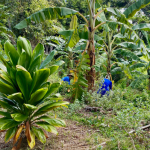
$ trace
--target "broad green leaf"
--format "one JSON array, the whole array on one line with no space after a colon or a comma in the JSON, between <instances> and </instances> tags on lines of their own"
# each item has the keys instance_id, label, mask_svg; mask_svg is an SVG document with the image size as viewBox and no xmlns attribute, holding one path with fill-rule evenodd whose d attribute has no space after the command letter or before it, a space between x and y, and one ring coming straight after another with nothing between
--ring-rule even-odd
<instances>
[{"instance_id":1,"label":"broad green leaf","mask_svg":"<svg viewBox=\"0 0 150 150\"><path fill-rule=\"evenodd\" d=\"M10 113L2 111L0 111L0 115L5 116L3 117L11 118Z\"/></svg>"},{"instance_id":2,"label":"broad green leaf","mask_svg":"<svg viewBox=\"0 0 150 150\"><path fill-rule=\"evenodd\" d=\"M16 121L20 121L18 122L22 121L25 121L28 117L28 115L26 115L19 113L13 113L15 114L11 114L12 118Z\"/></svg>"},{"instance_id":3,"label":"broad green leaf","mask_svg":"<svg viewBox=\"0 0 150 150\"><path fill-rule=\"evenodd\" d=\"M44 22L46 20L50 20L59 19L68 18L75 14L77 14L77 11L67 8L63 7L57 7L53 8L52 7L48 8L45 8L33 14L24 20L20 22L20 23L15 26L15 28L20 29L28 27L26 26L30 24L31 24L32 20L33 21L36 23Z\"/></svg>"},{"instance_id":4,"label":"broad green leaf","mask_svg":"<svg viewBox=\"0 0 150 150\"><path fill-rule=\"evenodd\" d=\"M129 26L131 25L131 24L123 13L121 13L121 11L116 8L106 8L107 11L112 13L114 16L115 14L115 16L117 19L117 21L125 24Z\"/></svg>"},{"instance_id":5,"label":"broad green leaf","mask_svg":"<svg viewBox=\"0 0 150 150\"><path fill-rule=\"evenodd\" d=\"M23 103L23 100L22 93L18 92L19 93L15 93L8 96L6 97L12 100L14 100L18 102L19 103Z\"/></svg>"},{"instance_id":6,"label":"broad green leaf","mask_svg":"<svg viewBox=\"0 0 150 150\"><path fill-rule=\"evenodd\" d=\"M64 64L65 62L62 60L57 61L54 65L56 66L60 66Z\"/></svg>"},{"instance_id":7,"label":"broad green leaf","mask_svg":"<svg viewBox=\"0 0 150 150\"><path fill-rule=\"evenodd\" d=\"M28 103L33 104L36 102L37 102L41 100L42 100L43 96L44 97L48 90L48 88L41 88L43 89L36 90L31 96L31 98L28 102Z\"/></svg>"},{"instance_id":8,"label":"broad green leaf","mask_svg":"<svg viewBox=\"0 0 150 150\"><path fill-rule=\"evenodd\" d=\"M74 31L75 30L65 30L63 31L59 31L59 34L63 36L64 38L68 38L68 37L72 36L72 35Z\"/></svg>"},{"instance_id":9,"label":"broad green leaf","mask_svg":"<svg viewBox=\"0 0 150 150\"><path fill-rule=\"evenodd\" d=\"M0 127L9 122L13 120L11 119L6 118L8 117L2 117L4 118L0 118Z\"/></svg>"},{"instance_id":10,"label":"broad green leaf","mask_svg":"<svg viewBox=\"0 0 150 150\"><path fill-rule=\"evenodd\" d=\"M50 118L47 116L43 116L38 119L40 119L47 122L51 125L57 127L65 127L66 125L65 121L60 119L56 119Z\"/></svg>"},{"instance_id":11,"label":"broad green leaf","mask_svg":"<svg viewBox=\"0 0 150 150\"><path fill-rule=\"evenodd\" d=\"M133 70L137 68L145 67L146 65L142 63L137 63L135 64L130 66L130 69Z\"/></svg>"},{"instance_id":12,"label":"broad green leaf","mask_svg":"<svg viewBox=\"0 0 150 150\"><path fill-rule=\"evenodd\" d=\"M9 57L12 62L14 66L17 65L18 60L19 58L19 54L18 53L12 44L8 41L6 41L4 45L4 48L7 55Z\"/></svg>"},{"instance_id":13,"label":"broad green leaf","mask_svg":"<svg viewBox=\"0 0 150 150\"><path fill-rule=\"evenodd\" d=\"M7 67L7 71L11 78L13 83L15 86L16 87L18 87L16 79L16 72L17 72L16 68L12 67L11 69L11 67Z\"/></svg>"},{"instance_id":14,"label":"broad green leaf","mask_svg":"<svg viewBox=\"0 0 150 150\"><path fill-rule=\"evenodd\" d=\"M38 108L36 106L28 104L24 104L26 107L27 108L31 110L36 110Z\"/></svg>"},{"instance_id":15,"label":"broad green leaf","mask_svg":"<svg viewBox=\"0 0 150 150\"><path fill-rule=\"evenodd\" d=\"M6 124L4 124L1 128L1 130L6 130L10 128L16 127L22 122L16 122L15 120L11 119L9 120L8 120Z\"/></svg>"},{"instance_id":16,"label":"broad green leaf","mask_svg":"<svg viewBox=\"0 0 150 150\"><path fill-rule=\"evenodd\" d=\"M95 34L94 36L94 40L97 41L102 41L103 40L102 37L99 36Z\"/></svg>"},{"instance_id":17,"label":"broad green leaf","mask_svg":"<svg viewBox=\"0 0 150 150\"><path fill-rule=\"evenodd\" d=\"M12 86L6 83L4 83L1 79L0 81L0 92L6 94L11 94L16 92L16 89Z\"/></svg>"},{"instance_id":18,"label":"broad green leaf","mask_svg":"<svg viewBox=\"0 0 150 150\"><path fill-rule=\"evenodd\" d=\"M77 28L73 30L69 30L59 31L60 36L61 34L66 40L67 38L67 43L66 47L70 46L69 47L71 48L75 46L80 39L79 36L77 29Z\"/></svg>"},{"instance_id":19,"label":"broad green leaf","mask_svg":"<svg viewBox=\"0 0 150 150\"><path fill-rule=\"evenodd\" d=\"M146 23L142 23L140 24L135 25L131 28L134 30L144 30L149 31L150 29L150 24Z\"/></svg>"},{"instance_id":20,"label":"broad green leaf","mask_svg":"<svg viewBox=\"0 0 150 150\"><path fill-rule=\"evenodd\" d=\"M125 48L134 49L136 50L139 49L138 45L134 44L136 43L130 42L123 42L119 44L118 45Z\"/></svg>"},{"instance_id":21,"label":"broad green leaf","mask_svg":"<svg viewBox=\"0 0 150 150\"><path fill-rule=\"evenodd\" d=\"M102 26L103 28L104 26L105 31L108 32L109 30L108 25L106 24L105 21L106 23L106 17L103 11L97 18L96 21L96 26L101 23L105 23ZM101 11L103 9L101 8L100 7L98 11Z\"/></svg>"},{"instance_id":22,"label":"broad green leaf","mask_svg":"<svg viewBox=\"0 0 150 150\"><path fill-rule=\"evenodd\" d=\"M1 78L5 81L10 85L13 86L13 83L10 77L7 72L6 72L2 70L0 70L0 78Z\"/></svg>"},{"instance_id":23,"label":"broad green leaf","mask_svg":"<svg viewBox=\"0 0 150 150\"><path fill-rule=\"evenodd\" d=\"M117 22L113 21L107 21L107 23L110 29L114 30L115 32L118 28L118 26L121 30L121 34L125 35L123 34L130 32L131 33L132 32L132 28L131 28L127 25L124 23L123 23L116 21ZM128 34L128 36L129 36L129 35Z\"/></svg>"},{"instance_id":24,"label":"broad green leaf","mask_svg":"<svg viewBox=\"0 0 150 150\"><path fill-rule=\"evenodd\" d=\"M32 126L32 130L30 131L33 131L35 135L43 144L46 143L46 138L44 133L43 130L34 126Z\"/></svg>"},{"instance_id":25,"label":"broad green leaf","mask_svg":"<svg viewBox=\"0 0 150 150\"><path fill-rule=\"evenodd\" d=\"M30 42L26 39L22 37L18 37L17 42L17 50L19 54L21 54L23 50L28 54L29 58L30 59L31 59L32 52L32 48ZM31 60L26 60L26 61L30 61Z\"/></svg>"},{"instance_id":26,"label":"broad green leaf","mask_svg":"<svg viewBox=\"0 0 150 150\"><path fill-rule=\"evenodd\" d=\"M54 65L50 67L50 75L57 71L59 67L60 66L54 66Z\"/></svg>"},{"instance_id":27,"label":"broad green leaf","mask_svg":"<svg viewBox=\"0 0 150 150\"><path fill-rule=\"evenodd\" d=\"M27 139L29 147L32 149L35 145L35 136L33 132L34 131L30 131L31 138L31 142L30 143Z\"/></svg>"},{"instance_id":28,"label":"broad green leaf","mask_svg":"<svg viewBox=\"0 0 150 150\"><path fill-rule=\"evenodd\" d=\"M35 60L40 54L42 59L43 58L44 52L44 47L40 42L39 45L38 43L33 51L33 56L32 56Z\"/></svg>"},{"instance_id":29,"label":"broad green leaf","mask_svg":"<svg viewBox=\"0 0 150 150\"><path fill-rule=\"evenodd\" d=\"M13 111L11 110L17 111L13 106L6 102L2 100L0 100L0 104L2 108L9 110L7 111Z\"/></svg>"},{"instance_id":30,"label":"broad green leaf","mask_svg":"<svg viewBox=\"0 0 150 150\"><path fill-rule=\"evenodd\" d=\"M76 15L73 15L71 19L70 25L70 29L76 29L78 25L78 19Z\"/></svg>"},{"instance_id":31,"label":"broad green leaf","mask_svg":"<svg viewBox=\"0 0 150 150\"><path fill-rule=\"evenodd\" d=\"M137 61L140 61L140 59L137 55L130 51L125 49L118 49L113 52L116 54L120 54L124 57L127 57Z\"/></svg>"},{"instance_id":32,"label":"broad green leaf","mask_svg":"<svg viewBox=\"0 0 150 150\"><path fill-rule=\"evenodd\" d=\"M80 28L78 30L79 35L80 39L88 40L88 32L86 27L82 28L83 27L79 26Z\"/></svg>"},{"instance_id":33,"label":"broad green leaf","mask_svg":"<svg viewBox=\"0 0 150 150\"><path fill-rule=\"evenodd\" d=\"M67 105L68 103L69 105L69 102L63 101L58 101L60 102L56 102L48 104L42 107L33 115L34 117L40 115L41 115L55 108Z\"/></svg>"},{"instance_id":34,"label":"broad green leaf","mask_svg":"<svg viewBox=\"0 0 150 150\"><path fill-rule=\"evenodd\" d=\"M122 72L122 71L121 67L115 67L115 68L111 70L111 74L114 75L123 73Z\"/></svg>"},{"instance_id":35,"label":"broad green leaf","mask_svg":"<svg viewBox=\"0 0 150 150\"><path fill-rule=\"evenodd\" d=\"M41 121L37 122L36 123L36 124L45 130L52 133L57 134L58 134L58 133L55 127L54 127L47 122Z\"/></svg>"},{"instance_id":36,"label":"broad green leaf","mask_svg":"<svg viewBox=\"0 0 150 150\"><path fill-rule=\"evenodd\" d=\"M38 89L39 89L42 84L44 84L44 82L46 82L50 74L50 69L41 69L37 71L36 71L34 76L33 79L32 86L31 87L31 91L34 92Z\"/></svg>"},{"instance_id":37,"label":"broad green leaf","mask_svg":"<svg viewBox=\"0 0 150 150\"><path fill-rule=\"evenodd\" d=\"M5 141L6 143L12 138L13 138L17 130L17 128L16 127L12 127L14 128L9 128L11 129L7 130L5 137Z\"/></svg>"},{"instance_id":38,"label":"broad green leaf","mask_svg":"<svg viewBox=\"0 0 150 150\"><path fill-rule=\"evenodd\" d=\"M29 70L30 73L32 73L37 69L39 69L41 62L41 55L39 55L30 65L28 70Z\"/></svg>"},{"instance_id":39,"label":"broad green leaf","mask_svg":"<svg viewBox=\"0 0 150 150\"><path fill-rule=\"evenodd\" d=\"M75 51L80 50L85 50L87 44L85 43L83 44L78 46L74 49Z\"/></svg>"},{"instance_id":40,"label":"broad green leaf","mask_svg":"<svg viewBox=\"0 0 150 150\"><path fill-rule=\"evenodd\" d=\"M60 85L60 83L53 83L49 85L48 90L45 96L46 97L47 97L53 93L57 90L58 90L58 89Z\"/></svg>"},{"instance_id":41,"label":"broad green leaf","mask_svg":"<svg viewBox=\"0 0 150 150\"><path fill-rule=\"evenodd\" d=\"M146 39L148 44L148 46L146 47L150 48L150 42L148 34L146 31L142 31L142 33Z\"/></svg>"},{"instance_id":42,"label":"broad green leaf","mask_svg":"<svg viewBox=\"0 0 150 150\"><path fill-rule=\"evenodd\" d=\"M7 70L6 66L4 65L0 62L0 69L6 72Z\"/></svg>"},{"instance_id":43,"label":"broad green leaf","mask_svg":"<svg viewBox=\"0 0 150 150\"><path fill-rule=\"evenodd\" d=\"M54 49L46 58L42 63L40 66L40 69L42 69L47 65L48 65L53 58L56 53L56 51Z\"/></svg>"},{"instance_id":44,"label":"broad green leaf","mask_svg":"<svg viewBox=\"0 0 150 150\"><path fill-rule=\"evenodd\" d=\"M19 87L24 96L26 100L29 100L31 91L30 92L32 81L32 79L30 73L24 69L21 69L18 65L17 68L18 70L16 74L16 79Z\"/></svg>"},{"instance_id":45,"label":"broad green leaf","mask_svg":"<svg viewBox=\"0 0 150 150\"><path fill-rule=\"evenodd\" d=\"M128 7L124 12L124 13L126 17L126 18L130 19L129 18L133 17L136 13L137 12L141 9L145 7L150 4L150 0L137 0L137 1Z\"/></svg>"},{"instance_id":46,"label":"broad green leaf","mask_svg":"<svg viewBox=\"0 0 150 150\"><path fill-rule=\"evenodd\" d=\"M78 82L80 86L88 87L88 84L82 81L80 81Z\"/></svg>"},{"instance_id":47,"label":"broad green leaf","mask_svg":"<svg viewBox=\"0 0 150 150\"><path fill-rule=\"evenodd\" d=\"M29 62L30 58L26 52L22 52L20 56L18 61L18 65L19 65L27 69L27 71L30 64L30 60Z\"/></svg>"}]
</instances>

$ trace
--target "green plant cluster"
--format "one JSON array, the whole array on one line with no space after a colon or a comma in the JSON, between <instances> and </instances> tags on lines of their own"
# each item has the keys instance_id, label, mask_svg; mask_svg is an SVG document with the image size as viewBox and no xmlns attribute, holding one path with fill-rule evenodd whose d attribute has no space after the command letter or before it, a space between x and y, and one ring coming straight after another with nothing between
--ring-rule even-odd
<instances>
[{"instance_id":1,"label":"green plant cluster","mask_svg":"<svg viewBox=\"0 0 150 150\"><path fill-rule=\"evenodd\" d=\"M17 51L11 43L7 41L4 46L4 49L7 56L7 60L0 54L0 58L2 62L0 65L0 94L1 92L0 101L0 106L5 110L0 111L0 115L4 116L0 120L0 130L6 130L5 142L7 142L14 137L13 145L16 146L18 140L21 140L20 134L24 131L27 138L28 144L32 149L35 144L35 136L43 143L45 143L47 135L45 131L51 132L55 134L58 133L55 127L65 126L65 122L63 120L51 118L51 117L47 115L47 112L52 110L58 107L65 106L69 102L62 101L60 96L57 94L53 96L54 92L60 87L60 83L50 83L48 80L49 76L57 70L59 66L54 65L52 66L46 67L53 58L56 52L52 51L43 61L44 49L42 44L38 44L33 51L30 42L26 39L20 36L17 41Z\"/></svg>"}]
</instances>

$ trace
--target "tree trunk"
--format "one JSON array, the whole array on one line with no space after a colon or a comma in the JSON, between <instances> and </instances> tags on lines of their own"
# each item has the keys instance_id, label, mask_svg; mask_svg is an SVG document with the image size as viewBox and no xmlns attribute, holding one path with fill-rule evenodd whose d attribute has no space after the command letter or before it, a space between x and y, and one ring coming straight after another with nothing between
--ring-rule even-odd
<instances>
[{"instance_id":1,"label":"tree trunk","mask_svg":"<svg viewBox=\"0 0 150 150\"><path fill-rule=\"evenodd\" d=\"M94 38L95 30L94 32L95 24L95 18L94 20L95 12L95 0L91 0L91 5L90 3L91 9L89 23L89 34L88 36L89 44L87 52L89 56L90 61L90 65L91 69L88 73L87 77L88 83L88 90L92 90L93 86L94 88L94 83L96 75L95 68L93 67L95 64L95 49L94 42Z\"/></svg>"},{"instance_id":2,"label":"tree trunk","mask_svg":"<svg viewBox=\"0 0 150 150\"><path fill-rule=\"evenodd\" d=\"M149 74L149 78L148 87L149 92L150 90L150 76Z\"/></svg>"},{"instance_id":3,"label":"tree trunk","mask_svg":"<svg viewBox=\"0 0 150 150\"><path fill-rule=\"evenodd\" d=\"M107 74L110 78L112 82L111 71L111 57L112 49L111 40L112 36L111 35L110 36L108 31L108 33L108 46L107 53L108 51L107 58L107 62L108 60L107 65Z\"/></svg>"},{"instance_id":4,"label":"tree trunk","mask_svg":"<svg viewBox=\"0 0 150 150\"><path fill-rule=\"evenodd\" d=\"M148 91L150 91L150 69L148 67L147 71L148 77L149 75L148 82Z\"/></svg>"}]
</instances>

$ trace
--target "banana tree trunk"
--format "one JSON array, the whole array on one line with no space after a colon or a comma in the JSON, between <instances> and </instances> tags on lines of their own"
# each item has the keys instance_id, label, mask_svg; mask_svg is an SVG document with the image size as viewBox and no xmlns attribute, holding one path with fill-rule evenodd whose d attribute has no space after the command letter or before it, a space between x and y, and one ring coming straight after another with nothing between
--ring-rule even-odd
<instances>
[{"instance_id":1,"label":"banana tree trunk","mask_svg":"<svg viewBox=\"0 0 150 150\"><path fill-rule=\"evenodd\" d=\"M112 53L110 52L112 52L112 48L111 41L112 35L109 35L109 31L108 34L108 46L107 53L108 51L107 58L107 74L110 78L112 82L111 69L111 57Z\"/></svg>"},{"instance_id":2,"label":"banana tree trunk","mask_svg":"<svg viewBox=\"0 0 150 150\"><path fill-rule=\"evenodd\" d=\"M89 36L88 34L89 45L87 50L90 60L90 65L91 69L88 73L87 77L88 83L88 89L90 90L94 87L94 83L96 74L95 69L93 66L95 65L95 50L94 39L95 29L94 31L95 25L95 18L94 20L95 12L95 0L91 0L90 7L91 7L90 12L90 13L89 28L88 26L89 30Z\"/></svg>"},{"instance_id":3,"label":"banana tree trunk","mask_svg":"<svg viewBox=\"0 0 150 150\"><path fill-rule=\"evenodd\" d=\"M150 90L150 75L149 77L148 88L149 92Z\"/></svg>"},{"instance_id":4,"label":"banana tree trunk","mask_svg":"<svg viewBox=\"0 0 150 150\"><path fill-rule=\"evenodd\" d=\"M148 82L148 91L150 91L150 69L148 67L147 71L148 77L149 75Z\"/></svg>"}]
</instances>

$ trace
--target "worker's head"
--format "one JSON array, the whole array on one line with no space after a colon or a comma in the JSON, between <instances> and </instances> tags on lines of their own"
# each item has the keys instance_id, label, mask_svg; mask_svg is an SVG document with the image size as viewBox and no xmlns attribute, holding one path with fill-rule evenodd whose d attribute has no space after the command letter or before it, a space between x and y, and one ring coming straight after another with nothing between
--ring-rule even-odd
<instances>
[{"instance_id":1,"label":"worker's head","mask_svg":"<svg viewBox=\"0 0 150 150\"><path fill-rule=\"evenodd\" d=\"M73 78L73 75L69 74L67 75L70 79Z\"/></svg>"},{"instance_id":2,"label":"worker's head","mask_svg":"<svg viewBox=\"0 0 150 150\"><path fill-rule=\"evenodd\" d=\"M109 78L107 74L105 77L107 80Z\"/></svg>"},{"instance_id":3,"label":"worker's head","mask_svg":"<svg viewBox=\"0 0 150 150\"><path fill-rule=\"evenodd\" d=\"M110 74L107 74L105 77L105 78L110 80Z\"/></svg>"}]
</instances>

